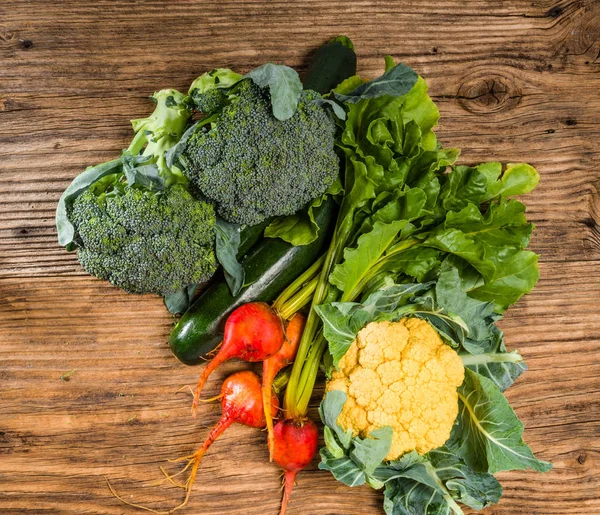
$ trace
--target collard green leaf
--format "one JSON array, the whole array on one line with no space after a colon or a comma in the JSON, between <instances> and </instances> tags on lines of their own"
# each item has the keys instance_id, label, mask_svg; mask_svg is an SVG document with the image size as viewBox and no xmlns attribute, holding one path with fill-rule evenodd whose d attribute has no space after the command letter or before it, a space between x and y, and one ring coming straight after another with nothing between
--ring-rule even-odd
<instances>
[{"instance_id":1,"label":"collard green leaf","mask_svg":"<svg viewBox=\"0 0 600 515\"><path fill-rule=\"evenodd\" d=\"M238 250L240 243L240 225L227 222L217 216L216 231L215 253L218 261L222 265L226 281L233 296L237 295L243 286L245 274L242 266L237 259Z\"/></svg>"},{"instance_id":2,"label":"collard green leaf","mask_svg":"<svg viewBox=\"0 0 600 515\"><path fill-rule=\"evenodd\" d=\"M388 70L381 76L362 85L345 95L338 93L333 93L338 100L348 103L356 103L364 99L369 99L384 96L401 96L409 92L417 82L418 76L411 68L401 63Z\"/></svg>"},{"instance_id":3,"label":"collard green leaf","mask_svg":"<svg viewBox=\"0 0 600 515\"><path fill-rule=\"evenodd\" d=\"M259 86L264 88L269 87L273 111L273 115L279 120L286 120L292 117L297 108L302 89L302 84L296 71L287 66L267 63L249 72L246 77L250 78Z\"/></svg>"},{"instance_id":4,"label":"collard green leaf","mask_svg":"<svg viewBox=\"0 0 600 515\"><path fill-rule=\"evenodd\" d=\"M482 472L494 473L505 470L516 470L531 469L541 472L550 471L552 464L536 459L529 446L522 441L523 425L517 417L507 400L494 382L466 368L464 382L458 390L459 398L459 415L447 445L450 450L462 458L472 469Z\"/></svg>"},{"instance_id":5,"label":"collard green leaf","mask_svg":"<svg viewBox=\"0 0 600 515\"><path fill-rule=\"evenodd\" d=\"M177 314L185 313L191 304L199 284L191 284L179 291L166 296L164 300L165 305L170 313Z\"/></svg>"}]
</instances>

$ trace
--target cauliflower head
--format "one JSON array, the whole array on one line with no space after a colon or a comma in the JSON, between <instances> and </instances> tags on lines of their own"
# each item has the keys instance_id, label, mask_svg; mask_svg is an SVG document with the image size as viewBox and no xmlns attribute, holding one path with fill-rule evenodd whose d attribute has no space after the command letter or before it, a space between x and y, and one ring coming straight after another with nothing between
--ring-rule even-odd
<instances>
[{"instance_id":1,"label":"cauliflower head","mask_svg":"<svg viewBox=\"0 0 600 515\"><path fill-rule=\"evenodd\" d=\"M393 460L414 449L421 455L443 445L448 439L454 422L458 414L458 402L457 387L462 384L464 377L464 367L458 355L452 348L445 344L432 326L424 320L416 318L405 318L395 322L371 322L359 332L356 339L339 363L339 371L335 371L327 385L327 391L340 390L347 394L347 399L337 423L346 430L350 428L355 436L366 437L371 431L386 426L393 427L392 445L386 459Z\"/></svg>"}]
</instances>

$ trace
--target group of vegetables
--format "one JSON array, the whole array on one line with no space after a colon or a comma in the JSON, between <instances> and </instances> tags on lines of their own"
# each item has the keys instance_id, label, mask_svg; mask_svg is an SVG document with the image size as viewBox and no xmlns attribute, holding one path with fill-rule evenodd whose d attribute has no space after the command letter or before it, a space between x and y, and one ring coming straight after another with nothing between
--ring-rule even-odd
<instances>
[{"instance_id":1,"label":"group of vegetables","mask_svg":"<svg viewBox=\"0 0 600 515\"><path fill-rule=\"evenodd\" d=\"M262 380L250 370L227 377L221 390L222 417L198 452L184 458L189 476L184 484L164 472L170 482L187 490L181 508L188 502L198 466L208 447L233 421L253 427L267 427L269 454L285 471L284 514L297 471L309 465L318 447L319 428L306 415L319 370L327 376L326 394L320 406L324 440L319 467L350 487L365 484L384 491L384 508L387 515L463 513L458 502L479 510L499 500L502 490L493 473L516 469L550 470L551 464L538 460L522 439L523 427L502 393L526 368L518 351L507 352L497 321L508 307L533 288L539 276L536 255L526 249L534 226L526 221L524 205L511 197L531 192L540 177L528 164L456 166L459 149L443 149L433 131L440 116L423 80L414 71L386 56L383 76L367 81L356 74L356 57L351 40L341 35L315 51L303 84L293 69L268 63L243 76L226 69L212 70L194 81L187 95L167 89L152 96L157 105L151 117L133 121L134 140L119 158L87 169L74 180L62 196L56 211L59 242L77 253L85 270L130 292L160 294L171 312L184 313L170 335L171 350L182 363L197 364L207 355L214 356L204 369L194 396L194 416L205 380L220 363L233 358L263 363ZM212 279L197 297L198 285ZM282 410L276 393L283 392Z\"/></svg>"}]
</instances>

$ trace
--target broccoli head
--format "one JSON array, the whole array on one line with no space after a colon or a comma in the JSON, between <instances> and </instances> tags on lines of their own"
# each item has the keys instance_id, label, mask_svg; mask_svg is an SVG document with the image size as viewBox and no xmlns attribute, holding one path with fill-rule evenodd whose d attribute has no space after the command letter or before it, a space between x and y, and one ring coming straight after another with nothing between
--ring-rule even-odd
<instances>
[{"instance_id":1,"label":"broccoli head","mask_svg":"<svg viewBox=\"0 0 600 515\"><path fill-rule=\"evenodd\" d=\"M254 225L271 216L288 215L293 214L313 199L325 193L338 175L339 161L334 148L335 122L319 103L320 95L312 91L303 91L296 111L291 118L281 121L274 117L268 88L260 87L247 78L227 89L228 103L219 100L220 111L211 115L209 123L201 124L190 138L180 158L184 174L203 197L213 202L219 215L227 221L241 224ZM199 102L216 100L197 95ZM209 108L215 109L214 102Z\"/></svg>"},{"instance_id":2,"label":"broccoli head","mask_svg":"<svg viewBox=\"0 0 600 515\"><path fill-rule=\"evenodd\" d=\"M196 199L181 185L174 185L161 192L127 186L121 173L102 179L76 198L71 208L70 217L79 235L78 259L88 273L108 281L131 293L156 293L164 296L181 289L190 284L208 280L216 270L216 260L214 252L215 226L215 215L213 207L207 203Z\"/></svg>"}]
</instances>

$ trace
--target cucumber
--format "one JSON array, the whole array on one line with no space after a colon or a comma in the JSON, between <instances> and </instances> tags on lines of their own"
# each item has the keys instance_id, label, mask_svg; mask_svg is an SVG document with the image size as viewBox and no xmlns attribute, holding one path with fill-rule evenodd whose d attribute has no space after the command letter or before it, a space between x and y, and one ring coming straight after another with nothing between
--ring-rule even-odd
<instances>
[{"instance_id":1,"label":"cucumber","mask_svg":"<svg viewBox=\"0 0 600 515\"><path fill-rule=\"evenodd\" d=\"M237 296L233 297L224 279L214 282L192 305L179 321L172 331L170 338L170 346L173 353L183 364L192 365L199 363L204 355L213 350L222 339L224 325L229 313L242 304L253 301L271 302L295 279L310 266L325 251L330 239L330 231L333 227L337 208L334 200L330 197L315 210L315 221L319 227L318 239L309 244L301 246L294 246L278 238L273 239L267 238L253 248L241 262L244 268L246 284Z\"/></svg>"}]
</instances>

